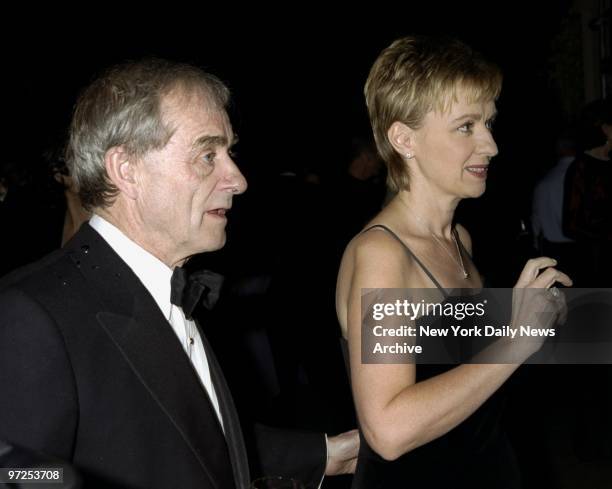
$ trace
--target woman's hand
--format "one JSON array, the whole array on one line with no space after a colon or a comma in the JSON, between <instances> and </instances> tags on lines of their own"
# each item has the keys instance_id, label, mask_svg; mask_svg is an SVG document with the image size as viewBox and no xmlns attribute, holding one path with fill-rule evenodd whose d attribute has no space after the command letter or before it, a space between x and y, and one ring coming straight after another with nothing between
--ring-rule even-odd
<instances>
[{"instance_id":1,"label":"woman's hand","mask_svg":"<svg viewBox=\"0 0 612 489\"><path fill-rule=\"evenodd\" d=\"M573 283L569 276L553 267L557 264L557 260L547 257L541 257L528 260L514 288L549 288L557 282L570 287ZM544 269L542 273L539 272Z\"/></svg>"},{"instance_id":2,"label":"woman's hand","mask_svg":"<svg viewBox=\"0 0 612 489\"><path fill-rule=\"evenodd\" d=\"M511 325L516 328L522 325L529 325L535 328L548 328L558 322L564 323L567 312L567 307L564 295L560 290L553 286L557 283L570 287L573 281L564 273L554 268L557 263L554 259L547 257L540 257L528 260L514 288L513 295ZM547 336L541 337L531 337L520 343L522 353L527 354L526 358L540 349Z\"/></svg>"}]
</instances>

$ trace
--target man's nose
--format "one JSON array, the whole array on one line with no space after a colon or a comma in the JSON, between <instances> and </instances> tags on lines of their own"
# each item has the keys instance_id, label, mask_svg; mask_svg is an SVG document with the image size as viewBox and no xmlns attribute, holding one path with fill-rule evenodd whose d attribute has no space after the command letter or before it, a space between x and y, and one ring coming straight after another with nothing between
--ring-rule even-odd
<instances>
[{"instance_id":1,"label":"man's nose","mask_svg":"<svg viewBox=\"0 0 612 489\"><path fill-rule=\"evenodd\" d=\"M246 179L240 171L238 167L233 160L230 160L229 165L228 172L226 177L227 185L229 191L236 195L241 194L245 192L248 186Z\"/></svg>"}]
</instances>

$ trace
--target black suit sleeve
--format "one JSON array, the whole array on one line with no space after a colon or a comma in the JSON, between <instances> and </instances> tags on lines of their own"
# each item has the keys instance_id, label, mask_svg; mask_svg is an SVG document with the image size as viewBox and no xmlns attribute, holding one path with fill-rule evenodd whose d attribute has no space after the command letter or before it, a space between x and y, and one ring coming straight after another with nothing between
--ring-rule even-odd
<instances>
[{"instance_id":1,"label":"black suit sleeve","mask_svg":"<svg viewBox=\"0 0 612 489\"><path fill-rule=\"evenodd\" d=\"M289 477L300 480L309 489L318 487L324 475L327 455L325 435L321 433L306 432L274 428L262 425L256 424L254 428L254 443L257 451L249 457L255 477L268 476L280 476Z\"/></svg>"},{"instance_id":2,"label":"black suit sleeve","mask_svg":"<svg viewBox=\"0 0 612 489\"><path fill-rule=\"evenodd\" d=\"M0 483L1 488L7 487L23 489L41 489L45 488L60 489L82 489L82 480L76 469L69 464L59 459L38 452L14 445L8 444L0 440L0 467L29 468L33 469L42 468L62 468L63 482L41 483L36 481L32 482L24 481L19 484L10 484L5 485Z\"/></svg>"},{"instance_id":3,"label":"black suit sleeve","mask_svg":"<svg viewBox=\"0 0 612 489\"><path fill-rule=\"evenodd\" d=\"M71 459L78 415L75 382L63 338L51 316L34 300L18 289L13 288L0 291L0 438L34 450L45 452L65 460Z\"/></svg>"}]
</instances>

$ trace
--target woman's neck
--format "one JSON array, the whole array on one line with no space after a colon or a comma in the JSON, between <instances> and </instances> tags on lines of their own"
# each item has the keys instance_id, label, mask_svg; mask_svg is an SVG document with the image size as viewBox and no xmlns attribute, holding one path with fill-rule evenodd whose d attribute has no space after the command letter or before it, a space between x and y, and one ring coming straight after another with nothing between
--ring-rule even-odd
<instances>
[{"instance_id":1,"label":"woman's neck","mask_svg":"<svg viewBox=\"0 0 612 489\"><path fill-rule=\"evenodd\" d=\"M403 190L398 193L395 199L397 200L406 222L414 223L416 228L423 234L432 234L439 237L447 239L451 239L452 233L452 225L455 210L460 200L440 197L434 197L434 194L427 195L414 189L410 191Z\"/></svg>"}]
</instances>

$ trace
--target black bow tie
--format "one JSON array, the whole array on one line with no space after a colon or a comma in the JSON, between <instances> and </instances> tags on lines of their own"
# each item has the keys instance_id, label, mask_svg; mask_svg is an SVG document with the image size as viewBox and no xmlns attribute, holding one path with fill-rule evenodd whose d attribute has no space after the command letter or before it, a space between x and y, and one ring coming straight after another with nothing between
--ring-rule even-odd
<instances>
[{"instance_id":1,"label":"black bow tie","mask_svg":"<svg viewBox=\"0 0 612 489\"><path fill-rule=\"evenodd\" d=\"M200 300L207 309L212 309L216 303L219 297L220 291L224 278L222 275L206 270L196 271L190 274L182 267L175 267L171 279L171 296L170 300L172 304L181 307L187 319L191 319L193 311Z\"/></svg>"}]
</instances>

